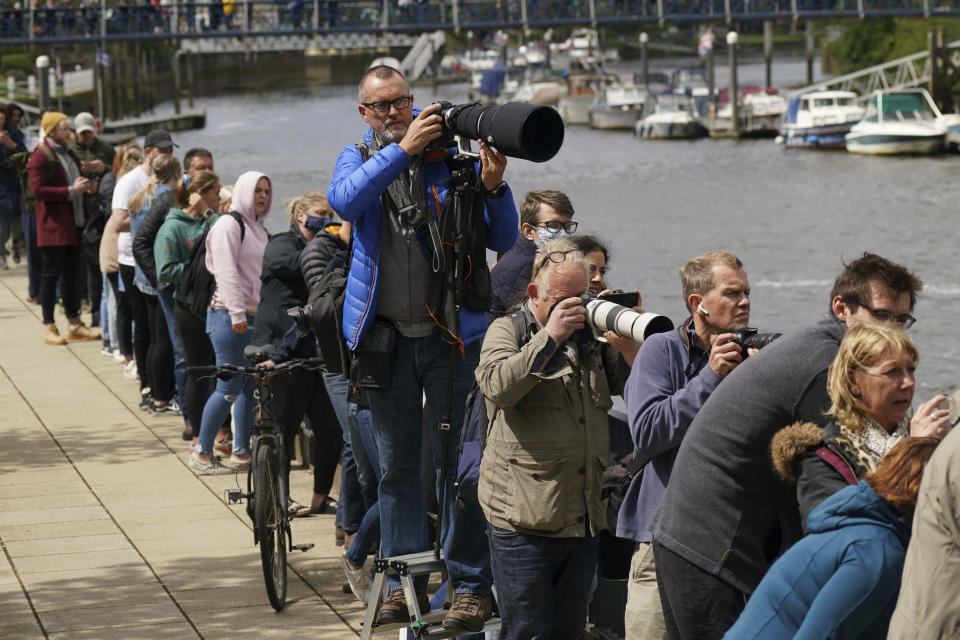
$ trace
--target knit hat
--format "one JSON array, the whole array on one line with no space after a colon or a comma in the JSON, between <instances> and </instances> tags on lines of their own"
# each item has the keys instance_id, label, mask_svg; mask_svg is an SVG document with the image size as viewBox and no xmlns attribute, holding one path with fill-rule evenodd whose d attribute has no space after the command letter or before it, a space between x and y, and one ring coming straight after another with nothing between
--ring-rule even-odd
<instances>
[{"instance_id":1,"label":"knit hat","mask_svg":"<svg viewBox=\"0 0 960 640\"><path fill-rule=\"evenodd\" d=\"M44 114L41 120L41 128L45 135L49 135L52 130L63 120L68 118L68 116L60 112L49 112Z\"/></svg>"}]
</instances>

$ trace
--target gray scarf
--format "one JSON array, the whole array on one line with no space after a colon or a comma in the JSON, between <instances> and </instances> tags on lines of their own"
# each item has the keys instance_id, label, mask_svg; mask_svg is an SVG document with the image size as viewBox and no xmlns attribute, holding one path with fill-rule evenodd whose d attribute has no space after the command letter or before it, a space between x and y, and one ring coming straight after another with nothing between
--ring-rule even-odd
<instances>
[{"instance_id":1,"label":"gray scarf","mask_svg":"<svg viewBox=\"0 0 960 640\"><path fill-rule=\"evenodd\" d=\"M83 203L83 194L75 192L73 188L73 183L77 178L81 177L80 168L69 153L68 149L55 143L52 139L48 139L50 147L55 153L66 174L67 183L70 188L70 197L73 208L74 216L74 222L78 228L82 228L85 224L86 220Z\"/></svg>"}]
</instances>

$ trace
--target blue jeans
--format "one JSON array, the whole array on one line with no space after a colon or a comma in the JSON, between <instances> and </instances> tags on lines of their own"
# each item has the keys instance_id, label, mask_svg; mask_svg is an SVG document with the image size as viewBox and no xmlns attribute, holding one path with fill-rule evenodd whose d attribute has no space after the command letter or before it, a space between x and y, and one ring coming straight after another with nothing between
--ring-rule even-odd
<instances>
[{"instance_id":1,"label":"blue jeans","mask_svg":"<svg viewBox=\"0 0 960 640\"><path fill-rule=\"evenodd\" d=\"M379 503L376 502L369 507L364 515L351 547L347 550L346 557L353 565L362 566L371 548L379 544L381 537ZM371 412L367 409L359 409L355 404L350 403L351 413L350 428L352 442L362 443L362 448L371 462L377 483L381 477L378 454Z\"/></svg>"},{"instance_id":2,"label":"blue jeans","mask_svg":"<svg viewBox=\"0 0 960 640\"><path fill-rule=\"evenodd\" d=\"M578 640L582 637L587 615L589 590L595 573L598 544L598 538L550 538L507 531L491 526L489 535L491 556L501 618L500 640Z\"/></svg>"},{"instance_id":3,"label":"blue jeans","mask_svg":"<svg viewBox=\"0 0 960 640\"><path fill-rule=\"evenodd\" d=\"M342 430L343 450L341 461L341 484L340 493L335 521L335 525L349 532L355 532L360 528L364 514L368 507L362 486L359 480L360 473L358 461L353 451L350 435L350 404L347 399L349 383L344 376L334 373L324 372L323 376L329 397ZM375 491L375 485L371 485L371 491Z\"/></svg>"},{"instance_id":4,"label":"blue jeans","mask_svg":"<svg viewBox=\"0 0 960 640\"><path fill-rule=\"evenodd\" d=\"M190 424L186 411L186 363L183 356L183 347L174 316L174 304L172 287L166 287L159 290L158 297L161 309L165 318L169 337L173 348L174 364L174 377L182 413L185 423Z\"/></svg>"},{"instance_id":5,"label":"blue jeans","mask_svg":"<svg viewBox=\"0 0 960 640\"><path fill-rule=\"evenodd\" d=\"M255 401L253 396L254 382L251 378L234 377L226 381L217 378L215 389L204 406L199 437L200 453L212 455L215 436L231 410L231 406L235 405L233 428L234 432L233 447L235 454L248 454L251 428L254 418ZM244 365L243 350L250 342L253 334L254 316L246 315L248 328L244 334L237 334L233 329L233 324L228 311L220 309L207 309L206 329L214 349L217 366L226 363Z\"/></svg>"},{"instance_id":6,"label":"blue jeans","mask_svg":"<svg viewBox=\"0 0 960 640\"><path fill-rule=\"evenodd\" d=\"M28 295L32 297L38 297L39 293L43 267L43 256L37 244L36 217L24 211L21 215L22 227L24 232L27 258L28 280Z\"/></svg>"},{"instance_id":7,"label":"blue jeans","mask_svg":"<svg viewBox=\"0 0 960 640\"><path fill-rule=\"evenodd\" d=\"M445 410L446 389L451 347L441 340L439 333L423 338L408 338L397 335L390 388L368 392L379 453L382 476L379 486L381 529L384 554L388 557L425 551L429 548L425 499L420 477L422 432L424 411L429 425L436 426ZM441 539L448 571L456 592L485 594L490 592L490 584L482 569L461 561L451 544L454 528L458 526L454 484L457 462L457 449L462 423L465 398L473 384L481 345L478 341L465 346L465 356L457 356L454 372L453 402L446 461L442 461L443 432L437 429L433 441L433 455L439 489L442 463L447 468ZM483 545L484 529L472 530L468 527L456 534L466 545L471 537L476 545ZM415 577L416 589L425 592L428 575ZM391 579L391 590L399 589L399 581Z\"/></svg>"}]
</instances>

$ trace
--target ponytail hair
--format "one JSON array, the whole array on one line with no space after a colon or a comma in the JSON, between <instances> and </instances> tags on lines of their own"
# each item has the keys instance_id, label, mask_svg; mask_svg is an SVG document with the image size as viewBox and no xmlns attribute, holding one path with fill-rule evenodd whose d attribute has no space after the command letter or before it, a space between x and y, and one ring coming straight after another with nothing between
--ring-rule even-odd
<instances>
[{"instance_id":1,"label":"ponytail hair","mask_svg":"<svg viewBox=\"0 0 960 640\"><path fill-rule=\"evenodd\" d=\"M157 186L170 180L181 172L179 160L168 154L163 154L155 157L151 162L153 174L147 185L130 199L127 210L132 214L137 213L150 204L155 193Z\"/></svg>"},{"instance_id":2,"label":"ponytail hair","mask_svg":"<svg viewBox=\"0 0 960 640\"><path fill-rule=\"evenodd\" d=\"M211 171L202 170L191 176L186 176L178 182L175 195L175 204L183 209L189 206L189 199L191 194L198 193L206 191L220 183L217 175Z\"/></svg>"}]
</instances>

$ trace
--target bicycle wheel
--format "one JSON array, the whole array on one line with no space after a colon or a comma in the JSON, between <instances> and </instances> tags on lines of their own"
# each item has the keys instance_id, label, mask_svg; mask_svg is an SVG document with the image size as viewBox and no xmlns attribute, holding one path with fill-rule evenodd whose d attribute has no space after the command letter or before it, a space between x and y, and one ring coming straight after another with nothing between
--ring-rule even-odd
<instances>
[{"instance_id":1,"label":"bicycle wheel","mask_svg":"<svg viewBox=\"0 0 960 640\"><path fill-rule=\"evenodd\" d=\"M273 608L278 611L284 609L287 581L287 569L286 560L287 542L284 530L284 514L280 511L285 508L285 503L278 499L280 487L277 483L279 466L276 452L271 442L262 442L257 449L255 461L254 480L254 495L257 535L259 541L263 572L268 597Z\"/></svg>"}]
</instances>

